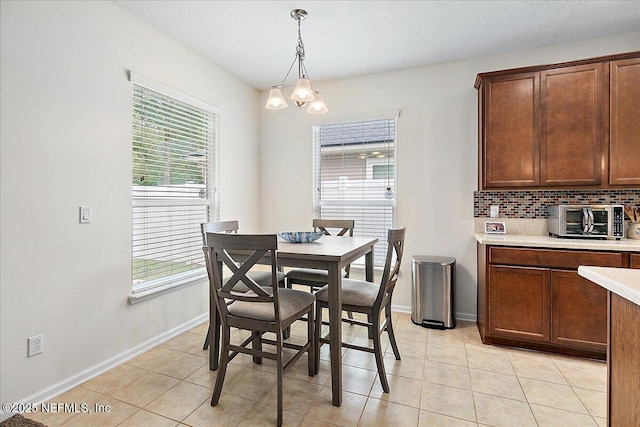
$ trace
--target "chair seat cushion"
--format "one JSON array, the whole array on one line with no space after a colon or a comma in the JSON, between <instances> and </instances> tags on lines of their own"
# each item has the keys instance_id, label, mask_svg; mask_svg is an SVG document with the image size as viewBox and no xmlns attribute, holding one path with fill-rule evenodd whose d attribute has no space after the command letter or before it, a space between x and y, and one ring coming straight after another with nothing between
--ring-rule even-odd
<instances>
[{"instance_id":1,"label":"chair seat cushion","mask_svg":"<svg viewBox=\"0 0 640 427\"><path fill-rule=\"evenodd\" d=\"M342 304L347 305L366 307L372 307L380 289L380 285L375 283L350 279L342 279ZM315 294L318 301L328 302L328 285L326 285Z\"/></svg>"},{"instance_id":2,"label":"chair seat cushion","mask_svg":"<svg viewBox=\"0 0 640 427\"><path fill-rule=\"evenodd\" d=\"M286 319L291 317L305 308L312 306L315 300L315 296L311 293L297 290L278 288L278 297L281 319ZM229 313L234 316L271 322L275 322L274 304L270 302L259 302L237 301L228 306Z\"/></svg>"},{"instance_id":3,"label":"chair seat cushion","mask_svg":"<svg viewBox=\"0 0 640 427\"><path fill-rule=\"evenodd\" d=\"M325 270L312 269L302 268L297 269L293 269L287 272L286 277L291 281L295 283L298 280L306 282L315 282L321 285L328 283L328 272ZM343 269L343 278L346 273Z\"/></svg>"},{"instance_id":4,"label":"chair seat cushion","mask_svg":"<svg viewBox=\"0 0 640 427\"><path fill-rule=\"evenodd\" d=\"M271 287L271 271L254 270L250 270L247 274L247 276L256 282L259 286L264 287ZM233 291L238 292L246 292L250 290L243 282L239 281L233 288ZM282 282L285 278L285 274L277 270L276 275L278 282ZM222 279L226 282L232 276L227 276Z\"/></svg>"}]
</instances>

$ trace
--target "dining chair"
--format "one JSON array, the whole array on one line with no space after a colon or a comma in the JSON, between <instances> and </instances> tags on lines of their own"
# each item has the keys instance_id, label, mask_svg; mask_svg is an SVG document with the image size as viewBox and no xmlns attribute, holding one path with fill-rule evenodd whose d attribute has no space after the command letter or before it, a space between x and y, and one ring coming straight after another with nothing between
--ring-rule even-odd
<instances>
[{"instance_id":1,"label":"dining chair","mask_svg":"<svg viewBox=\"0 0 640 427\"><path fill-rule=\"evenodd\" d=\"M261 363L263 358L276 360L277 378L277 426L282 425L283 401L283 375L306 352L308 356L308 376L315 376L314 306L315 296L308 292L278 287L277 278L277 235L255 235L207 233L204 250L209 280L222 328L222 348L219 368L210 405L215 407L219 402L228 363L240 353L252 355L255 363ZM283 341L283 330L305 315L307 316L307 342L300 345ZM272 287L262 287L248 275L249 269L262 259L269 259ZM231 327L251 331L251 335L238 345L230 342ZM298 350L285 364L283 347ZM248 288L247 292L239 293L234 290L241 282ZM229 278L223 278L222 271L224 265L233 273ZM264 343L275 345L275 352L263 351ZM275 340L262 337L267 332L275 334ZM235 252L243 255L234 257Z\"/></svg>"},{"instance_id":2,"label":"dining chair","mask_svg":"<svg viewBox=\"0 0 640 427\"><path fill-rule=\"evenodd\" d=\"M308 268L297 268L289 270L286 274L287 288L292 288L293 285L300 285L309 286L312 292L316 291L324 286L328 284L328 271ZM343 235L353 236L355 221L351 220L327 219L313 219L312 224L314 231L320 231L327 235L331 235L332 230L338 236L345 236ZM343 278L348 278L350 273L350 264L343 269ZM351 312L348 312L348 316L351 320L353 317Z\"/></svg>"},{"instance_id":3,"label":"dining chair","mask_svg":"<svg viewBox=\"0 0 640 427\"><path fill-rule=\"evenodd\" d=\"M369 338L373 340L373 348L361 346L343 342L342 347L374 353L378 372L384 393L389 393L389 387L384 366L381 342L382 332L387 331L396 360L401 359L393 331L391 305L392 296L397 280L403 254L405 234L405 227L389 228L387 239L388 246L383 274L380 284L364 281L349 279L342 279L342 309L367 315L367 322L357 320L343 319L349 323L367 327L369 334ZM322 308L328 308L328 286L324 286L316 294L316 325L315 329L316 345L315 367L317 374L319 369L320 346L324 343L329 343L328 336L321 336L322 316Z\"/></svg>"},{"instance_id":4,"label":"dining chair","mask_svg":"<svg viewBox=\"0 0 640 427\"><path fill-rule=\"evenodd\" d=\"M232 220L230 221L224 221L205 223L201 223L201 232L204 246L206 246L206 233L237 233L239 228L239 224L237 220ZM266 270L252 270L247 273L251 278L261 286L271 286L271 273ZM285 274L278 270L277 275L278 282L283 288L285 285ZM235 286L234 291L239 292L245 292L249 289L241 282ZM209 326L203 347L203 350L207 350L210 343L210 328Z\"/></svg>"}]
</instances>

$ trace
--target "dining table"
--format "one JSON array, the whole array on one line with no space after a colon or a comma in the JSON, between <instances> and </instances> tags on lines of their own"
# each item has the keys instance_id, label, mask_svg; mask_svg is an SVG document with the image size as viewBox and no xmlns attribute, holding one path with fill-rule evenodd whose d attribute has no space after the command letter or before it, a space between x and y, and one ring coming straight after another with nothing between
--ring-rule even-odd
<instances>
[{"instance_id":1,"label":"dining table","mask_svg":"<svg viewBox=\"0 0 640 427\"><path fill-rule=\"evenodd\" d=\"M342 280L342 269L360 258L365 257L365 280L373 282L374 270L374 245L378 242L378 238L366 237L336 236L322 236L319 240L308 243L292 243L278 238L278 248L276 254L278 267L309 268L328 271L329 330L332 395L332 404L337 407L342 405L342 294L341 290ZM216 370L218 366L220 333L220 328L212 290L210 289L210 332L209 362L210 370Z\"/></svg>"}]
</instances>

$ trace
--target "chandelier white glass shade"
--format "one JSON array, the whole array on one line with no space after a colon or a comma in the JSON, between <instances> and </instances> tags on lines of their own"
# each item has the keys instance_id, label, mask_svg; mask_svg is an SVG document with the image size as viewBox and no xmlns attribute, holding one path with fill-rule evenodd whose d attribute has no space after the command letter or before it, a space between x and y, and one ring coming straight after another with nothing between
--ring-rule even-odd
<instances>
[{"instance_id":1,"label":"chandelier white glass shade","mask_svg":"<svg viewBox=\"0 0 640 427\"><path fill-rule=\"evenodd\" d=\"M313 114L325 114L328 110L322 96L312 88L304 62L305 56L304 46L301 36L301 22L307 16L307 12L301 9L296 9L291 11L291 17L298 21L298 41L294 60L280 85L274 86L270 89L265 109L277 110L289 107L284 96L292 100L297 107L302 107L309 104L308 113ZM298 80L293 93L289 96L285 91L283 95L284 84L292 69L296 62L298 63Z\"/></svg>"}]
</instances>

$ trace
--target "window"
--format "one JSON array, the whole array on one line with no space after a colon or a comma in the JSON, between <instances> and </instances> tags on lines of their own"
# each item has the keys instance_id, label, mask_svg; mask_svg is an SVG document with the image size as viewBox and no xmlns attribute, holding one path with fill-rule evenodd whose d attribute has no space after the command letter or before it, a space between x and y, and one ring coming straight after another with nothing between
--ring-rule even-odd
<instances>
[{"instance_id":1,"label":"window","mask_svg":"<svg viewBox=\"0 0 640 427\"><path fill-rule=\"evenodd\" d=\"M133 91L132 244L132 278L134 294L158 288L166 288L192 282L207 275L204 267L200 224L217 217L215 154L219 115L215 108L176 92L140 76L131 76Z\"/></svg>"},{"instance_id":2,"label":"window","mask_svg":"<svg viewBox=\"0 0 640 427\"><path fill-rule=\"evenodd\" d=\"M387 231L395 222L396 193L395 188L395 134L396 118L360 121L345 123L313 126L314 154L314 214L316 218L355 219L354 236L377 237L379 241L374 250L375 267L383 267L385 259ZM364 260L360 260L354 264L364 264Z\"/></svg>"}]
</instances>

